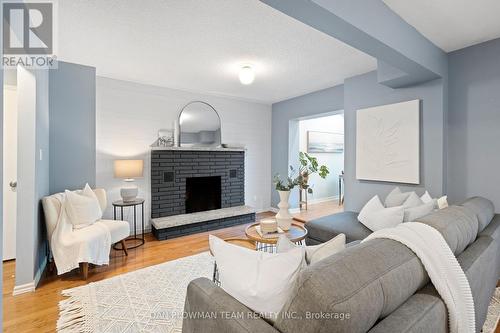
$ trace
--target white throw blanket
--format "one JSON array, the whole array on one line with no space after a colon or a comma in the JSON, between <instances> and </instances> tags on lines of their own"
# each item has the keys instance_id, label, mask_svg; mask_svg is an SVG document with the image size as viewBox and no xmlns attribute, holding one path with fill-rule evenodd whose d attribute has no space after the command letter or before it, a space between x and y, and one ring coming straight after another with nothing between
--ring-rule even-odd
<instances>
[{"instance_id":1,"label":"white throw blanket","mask_svg":"<svg viewBox=\"0 0 500 333\"><path fill-rule=\"evenodd\" d=\"M363 240L363 242L377 238L388 238L399 242L405 245L409 248L418 256L426 270L434 286L440 295L447 307L449 318L449 328L451 333L475 333L475 314L474 303L469 283L467 278L456 258L443 237L439 231L432 227L422 223L412 222L400 224L396 227L384 229L375 232Z\"/></svg>"},{"instance_id":2,"label":"white throw blanket","mask_svg":"<svg viewBox=\"0 0 500 333\"><path fill-rule=\"evenodd\" d=\"M57 224L51 238L51 249L57 269L59 275L67 272L79 267L79 263L86 262L98 265L109 264L109 258L111 243L111 237L110 232L106 225L98 221L90 226L81 229L73 230L73 226L66 212L66 202L64 193L60 193L55 195L61 206L61 209L58 218Z\"/></svg>"}]
</instances>

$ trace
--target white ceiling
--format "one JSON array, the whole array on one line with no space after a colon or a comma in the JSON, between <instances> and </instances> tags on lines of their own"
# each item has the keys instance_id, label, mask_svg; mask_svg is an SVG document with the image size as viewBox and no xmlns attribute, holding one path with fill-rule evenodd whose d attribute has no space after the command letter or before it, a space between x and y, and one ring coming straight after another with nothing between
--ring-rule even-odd
<instances>
[{"instance_id":1,"label":"white ceiling","mask_svg":"<svg viewBox=\"0 0 500 333\"><path fill-rule=\"evenodd\" d=\"M339 84L346 78L376 69L375 59L271 8L257 0L151 0L147 1L127 0L60 0L58 9L59 27L59 44L58 56L61 60L90 65L97 67L97 75L136 82L197 92L240 98L267 103L275 102ZM241 85L238 80L238 72L240 65L252 63L256 70L256 81L250 86Z\"/></svg>"},{"instance_id":2,"label":"white ceiling","mask_svg":"<svg viewBox=\"0 0 500 333\"><path fill-rule=\"evenodd\" d=\"M417 0L413 1L393 0L383 0L390 8L421 33L444 51L449 52L479 43L500 37L500 0Z\"/></svg>"}]
</instances>

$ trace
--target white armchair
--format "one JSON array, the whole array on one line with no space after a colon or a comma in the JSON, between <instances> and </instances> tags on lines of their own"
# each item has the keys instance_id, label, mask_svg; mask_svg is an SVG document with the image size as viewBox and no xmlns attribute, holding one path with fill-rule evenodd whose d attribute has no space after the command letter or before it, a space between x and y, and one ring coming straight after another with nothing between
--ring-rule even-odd
<instances>
[{"instance_id":1,"label":"white armchair","mask_svg":"<svg viewBox=\"0 0 500 333\"><path fill-rule=\"evenodd\" d=\"M48 240L50 246L52 235L56 227L61 208L60 201L53 195L42 198L42 202L46 223ZM113 244L120 242L125 255L128 255L124 239L128 237L130 233L130 227L127 221L105 220L104 219L99 221L105 224L108 228L110 232L112 245ZM106 209L107 203L106 193L104 189L95 189L93 190L97 197L101 208L103 211ZM89 262L81 262L80 266L83 278L87 279ZM96 232L101 232L100 228L95 228ZM73 232L79 232L78 229ZM93 227L91 226L87 228Z\"/></svg>"}]
</instances>

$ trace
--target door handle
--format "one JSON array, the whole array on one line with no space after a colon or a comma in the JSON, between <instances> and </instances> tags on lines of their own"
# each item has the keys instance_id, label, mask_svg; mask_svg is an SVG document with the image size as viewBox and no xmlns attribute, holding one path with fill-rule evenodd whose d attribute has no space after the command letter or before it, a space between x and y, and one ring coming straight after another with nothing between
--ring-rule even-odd
<instances>
[{"instance_id":1,"label":"door handle","mask_svg":"<svg viewBox=\"0 0 500 333\"><path fill-rule=\"evenodd\" d=\"M9 185L13 190L17 188L17 181L11 181L9 184Z\"/></svg>"}]
</instances>

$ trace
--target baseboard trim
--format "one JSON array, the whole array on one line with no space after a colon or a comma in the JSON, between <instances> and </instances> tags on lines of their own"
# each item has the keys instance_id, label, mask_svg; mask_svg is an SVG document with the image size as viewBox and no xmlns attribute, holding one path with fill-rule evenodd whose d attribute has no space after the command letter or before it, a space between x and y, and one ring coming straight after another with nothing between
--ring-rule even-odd
<instances>
[{"instance_id":1,"label":"baseboard trim","mask_svg":"<svg viewBox=\"0 0 500 333\"><path fill-rule=\"evenodd\" d=\"M35 291L35 281L33 281L22 285L16 286L14 287L13 292L13 296L15 296L26 293Z\"/></svg>"},{"instance_id":2,"label":"baseboard trim","mask_svg":"<svg viewBox=\"0 0 500 333\"><path fill-rule=\"evenodd\" d=\"M308 204L315 204L330 201L338 201L339 197L338 195L336 196L327 197L323 198L313 199L308 201Z\"/></svg>"},{"instance_id":3,"label":"baseboard trim","mask_svg":"<svg viewBox=\"0 0 500 333\"><path fill-rule=\"evenodd\" d=\"M35 275L35 277L33 281L28 283L17 286L14 287L13 292L13 296L19 295L24 293L33 292L35 291L37 286L40 281L47 266L48 260L47 256L45 256L40 266Z\"/></svg>"}]
</instances>

